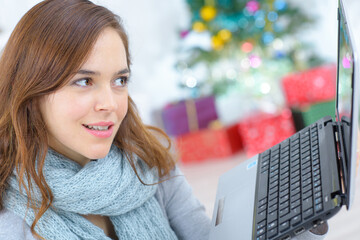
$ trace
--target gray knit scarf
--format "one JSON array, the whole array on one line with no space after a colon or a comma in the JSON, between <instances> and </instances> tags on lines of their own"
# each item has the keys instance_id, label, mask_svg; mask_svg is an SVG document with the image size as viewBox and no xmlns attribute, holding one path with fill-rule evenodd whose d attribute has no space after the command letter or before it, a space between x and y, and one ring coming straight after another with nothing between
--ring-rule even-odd
<instances>
[{"instance_id":1,"label":"gray knit scarf","mask_svg":"<svg viewBox=\"0 0 360 240\"><path fill-rule=\"evenodd\" d=\"M117 235L121 239L162 239L166 240L177 239L154 196L157 189L156 185L152 186L144 185L139 181L130 165L121 152L117 147L113 146L105 158L90 162L83 167L50 149L46 157L43 171L47 183L50 187L54 196L53 206L39 219L35 229L41 236L48 240L67 240L71 239L102 240L109 239L102 230L80 215L94 214L108 216L113 224ZM27 209L27 196L24 190L20 193L16 173L9 180L9 188L6 192L5 207L25 219L28 225L32 224L35 215L32 208ZM137 164L139 173L143 181L147 183L155 183L158 179L154 171L149 169L146 164L139 160ZM32 195L35 200L40 200L40 191L36 188Z\"/></svg>"}]
</instances>

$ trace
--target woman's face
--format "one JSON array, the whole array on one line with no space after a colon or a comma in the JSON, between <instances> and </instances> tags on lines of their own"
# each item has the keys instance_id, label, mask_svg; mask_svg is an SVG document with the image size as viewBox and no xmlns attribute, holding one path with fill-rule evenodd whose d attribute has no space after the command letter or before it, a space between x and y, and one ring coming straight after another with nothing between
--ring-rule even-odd
<instances>
[{"instance_id":1,"label":"woman's face","mask_svg":"<svg viewBox=\"0 0 360 240\"><path fill-rule=\"evenodd\" d=\"M50 147L69 158L77 162L83 166L91 159L96 159L105 157L108 153L121 123L127 113L128 103L128 96L127 81L129 74L125 49L122 41L118 33L113 28L106 28L101 34L90 53L89 57L79 70L64 87L51 94L44 97L40 100L40 110L44 119L48 131Z\"/></svg>"}]
</instances>

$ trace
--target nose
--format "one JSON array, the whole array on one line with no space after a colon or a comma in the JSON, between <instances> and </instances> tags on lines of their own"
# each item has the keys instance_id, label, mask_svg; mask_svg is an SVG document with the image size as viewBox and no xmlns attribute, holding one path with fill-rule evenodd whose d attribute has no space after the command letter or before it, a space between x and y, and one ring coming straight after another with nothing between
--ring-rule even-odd
<instances>
[{"instance_id":1,"label":"nose","mask_svg":"<svg viewBox=\"0 0 360 240\"><path fill-rule=\"evenodd\" d=\"M95 110L98 111L112 111L116 110L117 106L116 96L112 89L109 87L105 87L101 89L100 88L97 94L97 101L95 106Z\"/></svg>"}]
</instances>

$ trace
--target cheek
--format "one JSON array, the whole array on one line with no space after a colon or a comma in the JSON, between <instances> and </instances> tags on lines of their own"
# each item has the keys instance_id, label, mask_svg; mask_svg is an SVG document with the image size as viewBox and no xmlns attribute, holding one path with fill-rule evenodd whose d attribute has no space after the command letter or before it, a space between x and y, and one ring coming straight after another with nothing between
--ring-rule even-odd
<instances>
[{"instance_id":1,"label":"cheek","mask_svg":"<svg viewBox=\"0 0 360 240\"><path fill-rule=\"evenodd\" d=\"M118 117L122 120L126 115L128 110L128 96L126 95L125 97L125 95L119 99L118 104L118 109L117 113Z\"/></svg>"},{"instance_id":2,"label":"cheek","mask_svg":"<svg viewBox=\"0 0 360 240\"><path fill-rule=\"evenodd\" d=\"M74 97L70 94L66 94L61 92L59 92L50 96L49 96L45 103L42 111L45 116L46 121L51 125L60 124L64 124L67 122L78 119L85 116L90 110L91 106L91 100L87 97L78 98L80 97Z\"/></svg>"},{"instance_id":3,"label":"cheek","mask_svg":"<svg viewBox=\"0 0 360 240\"><path fill-rule=\"evenodd\" d=\"M68 118L73 120L79 118L86 116L91 110L93 106L92 107L92 103L91 98L87 97L72 97L71 96L64 98L62 97L57 100L58 104L57 105L58 109L57 113L59 118Z\"/></svg>"}]
</instances>

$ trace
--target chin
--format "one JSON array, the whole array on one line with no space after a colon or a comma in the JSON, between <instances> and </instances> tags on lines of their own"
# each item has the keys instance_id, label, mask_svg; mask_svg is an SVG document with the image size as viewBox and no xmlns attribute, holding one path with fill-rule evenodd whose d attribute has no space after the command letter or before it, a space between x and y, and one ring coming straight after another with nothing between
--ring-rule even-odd
<instances>
[{"instance_id":1,"label":"chin","mask_svg":"<svg viewBox=\"0 0 360 240\"><path fill-rule=\"evenodd\" d=\"M90 151L86 152L85 156L89 159L98 159L105 158L108 154L110 150L111 146L110 144L110 146L96 147L92 147L92 149Z\"/></svg>"}]
</instances>

